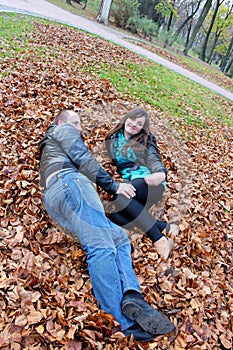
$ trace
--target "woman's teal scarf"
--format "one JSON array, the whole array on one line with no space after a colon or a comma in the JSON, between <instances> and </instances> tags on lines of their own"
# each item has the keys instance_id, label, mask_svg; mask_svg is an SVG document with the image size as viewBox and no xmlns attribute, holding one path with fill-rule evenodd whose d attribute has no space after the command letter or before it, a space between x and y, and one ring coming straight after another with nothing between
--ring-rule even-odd
<instances>
[{"instance_id":1,"label":"woman's teal scarf","mask_svg":"<svg viewBox=\"0 0 233 350\"><path fill-rule=\"evenodd\" d=\"M132 149L131 147L125 147L130 139L125 139L122 130L120 130L118 134L118 138L115 139L113 145L112 151L113 155L113 157L119 165L123 165L125 163L133 162L137 165L136 169L133 170L129 167L122 170L121 173L123 179L131 181L136 178L143 178L151 174L150 170L145 166L138 165L137 162L137 157L135 153Z\"/></svg>"}]
</instances>

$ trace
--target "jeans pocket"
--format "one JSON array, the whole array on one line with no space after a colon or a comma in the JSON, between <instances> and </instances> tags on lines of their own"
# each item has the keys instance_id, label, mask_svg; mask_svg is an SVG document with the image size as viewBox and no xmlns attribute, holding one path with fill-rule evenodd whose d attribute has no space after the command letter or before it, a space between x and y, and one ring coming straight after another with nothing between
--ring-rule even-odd
<instances>
[{"instance_id":1,"label":"jeans pocket","mask_svg":"<svg viewBox=\"0 0 233 350\"><path fill-rule=\"evenodd\" d=\"M68 183L63 183L60 181L54 186L53 186L46 191L44 195L44 203L46 210L51 217L53 219L61 225L64 226L64 220L69 219L72 215L74 211L80 207L80 192L76 183L75 186L72 182Z\"/></svg>"},{"instance_id":2,"label":"jeans pocket","mask_svg":"<svg viewBox=\"0 0 233 350\"><path fill-rule=\"evenodd\" d=\"M71 210L72 211L71 214L78 211L81 205L82 197L81 191L79 185L77 181L68 181L63 183L63 189L65 196L65 200L67 204Z\"/></svg>"}]
</instances>

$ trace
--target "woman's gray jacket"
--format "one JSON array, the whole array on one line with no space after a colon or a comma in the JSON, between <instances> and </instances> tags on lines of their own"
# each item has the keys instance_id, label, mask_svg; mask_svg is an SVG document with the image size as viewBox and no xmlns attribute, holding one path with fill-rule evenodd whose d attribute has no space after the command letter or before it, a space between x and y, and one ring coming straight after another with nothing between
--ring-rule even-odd
<instances>
[{"instance_id":1,"label":"woman's gray jacket","mask_svg":"<svg viewBox=\"0 0 233 350\"><path fill-rule=\"evenodd\" d=\"M167 170L163 164L158 152L158 149L155 136L153 134L149 134L148 137L147 148L142 143L138 143L137 147L134 150L135 156L136 154L137 160L133 163L136 164L146 166L150 171L151 173L162 172L167 175ZM118 163L114 157L115 152L114 151L114 140L117 140L118 136L118 133L115 133L110 136L110 139L106 141L107 143L107 147L109 155L112 158L113 162L117 167L119 174L124 168L129 167L135 166L130 161L124 165Z\"/></svg>"}]
</instances>

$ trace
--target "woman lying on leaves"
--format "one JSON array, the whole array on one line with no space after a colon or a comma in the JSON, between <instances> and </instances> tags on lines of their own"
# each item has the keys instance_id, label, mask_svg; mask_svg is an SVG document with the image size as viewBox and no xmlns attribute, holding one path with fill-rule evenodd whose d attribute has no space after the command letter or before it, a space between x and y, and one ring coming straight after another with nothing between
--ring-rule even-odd
<instances>
[{"instance_id":1,"label":"woman lying on leaves","mask_svg":"<svg viewBox=\"0 0 233 350\"><path fill-rule=\"evenodd\" d=\"M145 232L152 241L157 251L163 258L167 259L174 245L174 241L164 235L165 232L172 237L177 236L179 229L175 223L170 224L163 221L159 221L154 219L149 212L150 208L161 200L165 191L167 171L164 166L159 156L155 136L150 133L149 124L149 118L147 112L141 108L137 108L126 114L122 119L107 135L105 140L108 153L116 166L118 172L124 180L131 183L135 189L135 197L127 198L121 195L114 196L115 211L110 214L111 221L121 226L131 227L135 226Z\"/></svg>"}]
</instances>

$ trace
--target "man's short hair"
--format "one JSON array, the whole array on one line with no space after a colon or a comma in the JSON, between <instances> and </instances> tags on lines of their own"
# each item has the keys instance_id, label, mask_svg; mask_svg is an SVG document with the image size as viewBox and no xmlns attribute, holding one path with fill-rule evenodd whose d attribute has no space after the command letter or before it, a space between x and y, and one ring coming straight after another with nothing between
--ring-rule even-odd
<instances>
[{"instance_id":1,"label":"man's short hair","mask_svg":"<svg viewBox=\"0 0 233 350\"><path fill-rule=\"evenodd\" d=\"M66 123L68 119L71 115L71 114L75 113L75 114L77 113L73 110L63 110L59 112L56 116L54 122L57 124L59 120L60 120L65 123Z\"/></svg>"}]
</instances>

